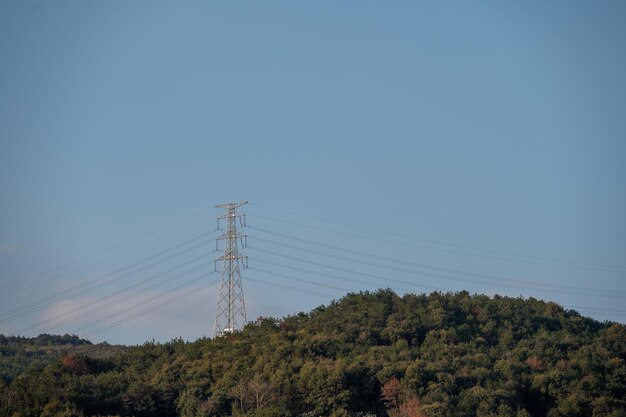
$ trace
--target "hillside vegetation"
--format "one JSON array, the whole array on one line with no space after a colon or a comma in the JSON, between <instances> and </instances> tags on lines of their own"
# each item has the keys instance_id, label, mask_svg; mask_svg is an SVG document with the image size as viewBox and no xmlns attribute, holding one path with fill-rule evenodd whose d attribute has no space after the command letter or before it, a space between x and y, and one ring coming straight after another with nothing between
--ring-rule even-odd
<instances>
[{"instance_id":1,"label":"hillside vegetation","mask_svg":"<svg viewBox=\"0 0 626 417\"><path fill-rule=\"evenodd\" d=\"M95 345L86 339L81 339L74 335L58 335L42 334L33 338L0 335L0 379L9 384L15 376L23 372L30 367L41 368L69 353L88 355L95 358L106 358L127 350L126 346L117 346L104 343Z\"/></svg>"},{"instance_id":2,"label":"hillside vegetation","mask_svg":"<svg viewBox=\"0 0 626 417\"><path fill-rule=\"evenodd\" d=\"M597 322L551 303L530 299L485 296L462 293L399 296L387 289L372 293L349 294L335 303L282 319L259 319L239 333L213 340L204 338L189 344L177 339L165 344L148 343L102 356L73 351L46 363L38 362L18 374L7 375L0 385L0 416L14 417L47 416L213 416L236 415L259 416L507 416L626 416L626 328L623 324Z\"/></svg>"}]
</instances>

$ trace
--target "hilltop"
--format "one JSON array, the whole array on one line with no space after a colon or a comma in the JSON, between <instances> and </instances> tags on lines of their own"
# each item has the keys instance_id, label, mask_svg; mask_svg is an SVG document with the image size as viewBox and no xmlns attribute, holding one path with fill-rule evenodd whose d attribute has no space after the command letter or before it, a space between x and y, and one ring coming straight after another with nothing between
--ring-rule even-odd
<instances>
[{"instance_id":1,"label":"hilltop","mask_svg":"<svg viewBox=\"0 0 626 417\"><path fill-rule=\"evenodd\" d=\"M42 368L70 353L89 356L95 358L102 358L111 357L128 349L124 346L112 345L105 343L95 345L89 341L73 335L58 335L44 334L31 338L16 336L5 336L0 333L0 379L5 383L10 383L16 375L20 374L30 367L37 369Z\"/></svg>"},{"instance_id":2,"label":"hilltop","mask_svg":"<svg viewBox=\"0 0 626 417\"><path fill-rule=\"evenodd\" d=\"M626 416L626 328L623 324L596 321L552 303L538 300L458 293L399 296L387 289L372 293L349 294L327 306L280 319L260 318L238 333L215 339L201 339L189 344L177 339L165 344L148 343L134 347L115 347L105 355L94 355L100 345L73 339L85 351L72 351L36 364L0 384L0 416L89 416L93 415L146 416L212 416L235 415L262 416L496 416Z\"/></svg>"}]
</instances>

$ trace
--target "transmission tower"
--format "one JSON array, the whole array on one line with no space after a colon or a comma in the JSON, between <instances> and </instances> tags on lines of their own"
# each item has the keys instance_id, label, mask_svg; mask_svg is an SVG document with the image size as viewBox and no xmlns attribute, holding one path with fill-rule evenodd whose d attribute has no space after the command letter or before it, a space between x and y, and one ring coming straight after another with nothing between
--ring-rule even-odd
<instances>
[{"instance_id":1,"label":"transmission tower","mask_svg":"<svg viewBox=\"0 0 626 417\"><path fill-rule=\"evenodd\" d=\"M218 261L222 261L221 279L217 303L217 312L214 327L214 337L218 337L241 329L246 323L246 314L243 289L241 279L241 269L247 267L247 256L240 254L238 250L238 242L245 248L247 236L237 231L237 221L243 228L245 224L245 215L237 214L235 210L248 202L246 201L216 205L215 207L225 209L226 213L217 219L218 231L220 227L220 220L225 219L227 224L225 233L218 237L216 243L220 240L224 241L224 254L216 259L216 270Z\"/></svg>"}]
</instances>

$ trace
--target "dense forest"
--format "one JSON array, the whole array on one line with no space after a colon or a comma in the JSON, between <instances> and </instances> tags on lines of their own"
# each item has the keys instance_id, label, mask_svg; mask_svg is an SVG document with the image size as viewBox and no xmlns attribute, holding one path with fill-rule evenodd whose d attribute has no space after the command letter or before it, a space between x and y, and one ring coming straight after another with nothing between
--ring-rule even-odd
<instances>
[{"instance_id":1,"label":"dense forest","mask_svg":"<svg viewBox=\"0 0 626 417\"><path fill-rule=\"evenodd\" d=\"M387 289L372 293L350 294L330 305L281 319L261 318L245 327L243 331L215 339L202 339L189 343L177 339L163 345L153 342L133 347L94 345L72 336L41 336L37 339L0 338L3 372L0 382L0 416L14 417L49 416L295 416L430 416L626 416L626 326L616 323L600 323L547 301L458 293L399 296Z\"/></svg>"},{"instance_id":2,"label":"dense forest","mask_svg":"<svg viewBox=\"0 0 626 417\"><path fill-rule=\"evenodd\" d=\"M8 337L0 334L0 379L9 384L14 377L30 367L41 368L71 352L75 354L86 355L97 358L106 358L122 352L129 348L123 346L117 346L104 343L95 345L86 339L81 339L74 335L58 335L42 334L33 338L29 338L12 336Z\"/></svg>"}]
</instances>

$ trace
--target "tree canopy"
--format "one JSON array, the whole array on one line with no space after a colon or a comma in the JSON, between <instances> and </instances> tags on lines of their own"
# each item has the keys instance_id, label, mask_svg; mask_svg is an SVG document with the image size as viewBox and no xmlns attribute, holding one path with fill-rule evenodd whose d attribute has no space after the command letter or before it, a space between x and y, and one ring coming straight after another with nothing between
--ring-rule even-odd
<instances>
[{"instance_id":1,"label":"tree canopy","mask_svg":"<svg viewBox=\"0 0 626 417\"><path fill-rule=\"evenodd\" d=\"M190 343L178 339L162 344L148 342L141 346L119 348L83 343L48 359L5 374L0 386L0 416L14 417L47 416L278 416L515 416L612 416L626 416L626 326L610 322L601 323L552 303L533 299L471 295L467 292L398 295L390 290L352 294L313 311L281 318L260 318L242 331L215 339L204 338ZM0 338L3 364L10 361L9 338ZM33 339L23 339L20 346L30 345ZM13 351L20 351L19 344L13 339Z\"/></svg>"}]
</instances>

